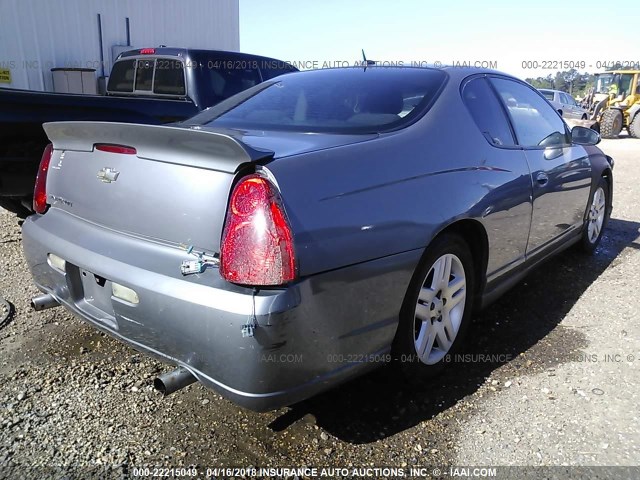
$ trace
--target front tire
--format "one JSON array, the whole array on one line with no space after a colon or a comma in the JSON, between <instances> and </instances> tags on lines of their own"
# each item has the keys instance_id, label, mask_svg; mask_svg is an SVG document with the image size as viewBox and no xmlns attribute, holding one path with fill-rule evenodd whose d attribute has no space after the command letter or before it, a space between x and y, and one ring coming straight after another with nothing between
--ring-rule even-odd
<instances>
[{"instance_id":1,"label":"front tire","mask_svg":"<svg viewBox=\"0 0 640 480\"><path fill-rule=\"evenodd\" d=\"M600 178L599 182L592 196L582 234L581 247L585 253L592 254L596 249L602 238L603 232L608 220L609 214L609 187L606 178Z\"/></svg>"},{"instance_id":2,"label":"front tire","mask_svg":"<svg viewBox=\"0 0 640 480\"><path fill-rule=\"evenodd\" d=\"M607 109L603 114L601 119L600 126L600 131L602 138L610 139L611 138L617 138L620 133L622 129L623 119L621 111L616 109Z\"/></svg>"},{"instance_id":3,"label":"front tire","mask_svg":"<svg viewBox=\"0 0 640 480\"><path fill-rule=\"evenodd\" d=\"M466 243L459 235L445 234L436 238L425 252L410 284L401 310L400 321L394 344L394 358L407 378L412 381L439 373L454 354L460 351L470 322L475 283L473 258Z\"/></svg>"}]
</instances>

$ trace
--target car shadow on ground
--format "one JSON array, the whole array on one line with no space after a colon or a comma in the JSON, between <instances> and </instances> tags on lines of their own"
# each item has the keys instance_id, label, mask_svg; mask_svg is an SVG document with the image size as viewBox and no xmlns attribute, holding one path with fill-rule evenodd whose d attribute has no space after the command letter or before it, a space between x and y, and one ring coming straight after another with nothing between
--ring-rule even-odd
<instances>
[{"instance_id":1,"label":"car shadow on ground","mask_svg":"<svg viewBox=\"0 0 640 480\"><path fill-rule=\"evenodd\" d=\"M443 373L418 387L408 384L388 366L296 405L272 422L269 426L276 431L284 430L303 417L313 415L317 425L341 440L357 444L374 442L410 428L445 411L467 396L474 393L498 367L506 366L510 378L533 373L570 361L587 345L583 334L577 330L563 328L559 324L586 290L609 266L614 265L625 248L640 249L639 231L640 223L611 219L600 246L592 258L572 248L560 254L531 272L526 278L485 311L475 315L474 323L469 331L465 357L452 361Z\"/></svg>"}]
</instances>

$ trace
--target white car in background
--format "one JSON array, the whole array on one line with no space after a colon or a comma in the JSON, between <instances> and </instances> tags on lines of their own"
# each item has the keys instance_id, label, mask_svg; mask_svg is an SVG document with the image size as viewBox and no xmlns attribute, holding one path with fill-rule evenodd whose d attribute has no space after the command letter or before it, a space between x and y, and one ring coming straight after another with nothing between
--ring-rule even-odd
<instances>
[{"instance_id":1,"label":"white car in background","mask_svg":"<svg viewBox=\"0 0 640 480\"><path fill-rule=\"evenodd\" d=\"M543 95L561 115L563 118L580 119L585 120L589 117L587 111L578 105L575 99L570 94L558 90L546 89L538 89Z\"/></svg>"}]
</instances>

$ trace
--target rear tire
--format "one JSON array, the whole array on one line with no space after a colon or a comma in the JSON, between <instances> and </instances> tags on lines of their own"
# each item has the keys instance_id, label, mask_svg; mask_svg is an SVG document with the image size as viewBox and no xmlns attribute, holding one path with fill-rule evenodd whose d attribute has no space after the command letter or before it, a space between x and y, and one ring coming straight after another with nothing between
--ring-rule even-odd
<instances>
[{"instance_id":1,"label":"rear tire","mask_svg":"<svg viewBox=\"0 0 640 480\"><path fill-rule=\"evenodd\" d=\"M640 138L640 112L637 112L634 118L629 125L628 130L631 137L636 138Z\"/></svg>"},{"instance_id":2,"label":"rear tire","mask_svg":"<svg viewBox=\"0 0 640 480\"><path fill-rule=\"evenodd\" d=\"M425 252L409 286L400 314L400 321L393 347L393 356L395 363L409 382L419 382L423 379L439 373L455 354L461 350L470 322L475 290L474 262L468 246L460 236L453 234L443 234L435 239Z\"/></svg>"},{"instance_id":3,"label":"rear tire","mask_svg":"<svg viewBox=\"0 0 640 480\"><path fill-rule=\"evenodd\" d=\"M600 178L599 182L590 200L586 220L583 227L582 238L580 246L585 253L592 254L596 249L600 242L609 217L609 212L610 208L609 201L609 186L606 178Z\"/></svg>"},{"instance_id":4,"label":"rear tire","mask_svg":"<svg viewBox=\"0 0 640 480\"><path fill-rule=\"evenodd\" d=\"M622 111L615 109L608 109L603 112L600 124L600 131L602 138L617 138L620 133L622 129L623 120Z\"/></svg>"}]
</instances>

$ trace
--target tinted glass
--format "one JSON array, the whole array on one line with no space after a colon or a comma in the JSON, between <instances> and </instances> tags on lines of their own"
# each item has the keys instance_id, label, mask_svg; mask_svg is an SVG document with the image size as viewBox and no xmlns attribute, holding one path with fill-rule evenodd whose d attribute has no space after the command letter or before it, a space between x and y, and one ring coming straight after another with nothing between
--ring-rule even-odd
<instances>
[{"instance_id":1,"label":"tinted glass","mask_svg":"<svg viewBox=\"0 0 640 480\"><path fill-rule=\"evenodd\" d=\"M296 69L287 63L282 61L276 60L264 60L259 62L263 79L264 80L271 79L284 74L289 73L296 71Z\"/></svg>"},{"instance_id":2,"label":"tinted glass","mask_svg":"<svg viewBox=\"0 0 640 480\"><path fill-rule=\"evenodd\" d=\"M560 93L560 100L562 104L567 104L569 103L566 95L562 93Z\"/></svg>"},{"instance_id":3,"label":"tinted glass","mask_svg":"<svg viewBox=\"0 0 640 480\"><path fill-rule=\"evenodd\" d=\"M533 89L514 81L498 78L492 78L491 81L498 92L509 113L516 135L519 144L526 147L542 147L564 145L569 143L565 124L554 109L538 94Z\"/></svg>"},{"instance_id":4,"label":"tinted glass","mask_svg":"<svg viewBox=\"0 0 640 480\"><path fill-rule=\"evenodd\" d=\"M485 78L477 78L468 82L464 87L462 93L464 102L471 114L480 130L488 141L497 146L507 146L515 144L505 113L494 93Z\"/></svg>"},{"instance_id":5,"label":"tinted glass","mask_svg":"<svg viewBox=\"0 0 640 480\"><path fill-rule=\"evenodd\" d=\"M446 78L446 74L440 70L373 68L319 70L288 74L263 84L239 96L235 102L225 102L208 110L205 114L194 117L193 121L216 126L256 129L319 132L376 132L401 126L421 114L434 98Z\"/></svg>"},{"instance_id":6,"label":"tinted glass","mask_svg":"<svg viewBox=\"0 0 640 480\"><path fill-rule=\"evenodd\" d=\"M577 105L577 103L576 101L572 96L567 94L567 100L569 105Z\"/></svg>"},{"instance_id":7,"label":"tinted glass","mask_svg":"<svg viewBox=\"0 0 640 480\"><path fill-rule=\"evenodd\" d=\"M157 59L154 84L154 93L159 94L180 96L185 94L185 81L183 64L180 60L162 59Z\"/></svg>"},{"instance_id":8,"label":"tinted glass","mask_svg":"<svg viewBox=\"0 0 640 480\"><path fill-rule=\"evenodd\" d=\"M550 101L554 101L554 92L552 91L544 90L540 90L540 91L546 99Z\"/></svg>"},{"instance_id":9,"label":"tinted glass","mask_svg":"<svg viewBox=\"0 0 640 480\"><path fill-rule=\"evenodd\" d=\"M136 69L135 90L150 91L152 90L153 75L154 69L154 60L138 60Z\"/></svg>"},{"instance_id":10,"label":"tinted glass","mask_svg":"<svg viewBox=\"0 0 640 480\"><path fill-rule=\"evenodd\" d=\"M223 87L221 93L222 98L227 98L254 86L260 82L258 70L250 68L228 68L224 69L218 69L212 70L213 73L221 76L223 80Z\"/></svg>"},{"instance_id":11,"label":"tinted glass","mask_svg":"<svg viewBox=\"0 0 640 480\"><path fill-rule=\"evenodd\" d=\"M115 63L111 72L108 83L108 90L116 92L132 92L133 88L135 60L123 60Z\"/></svg>"}]
</instances>

